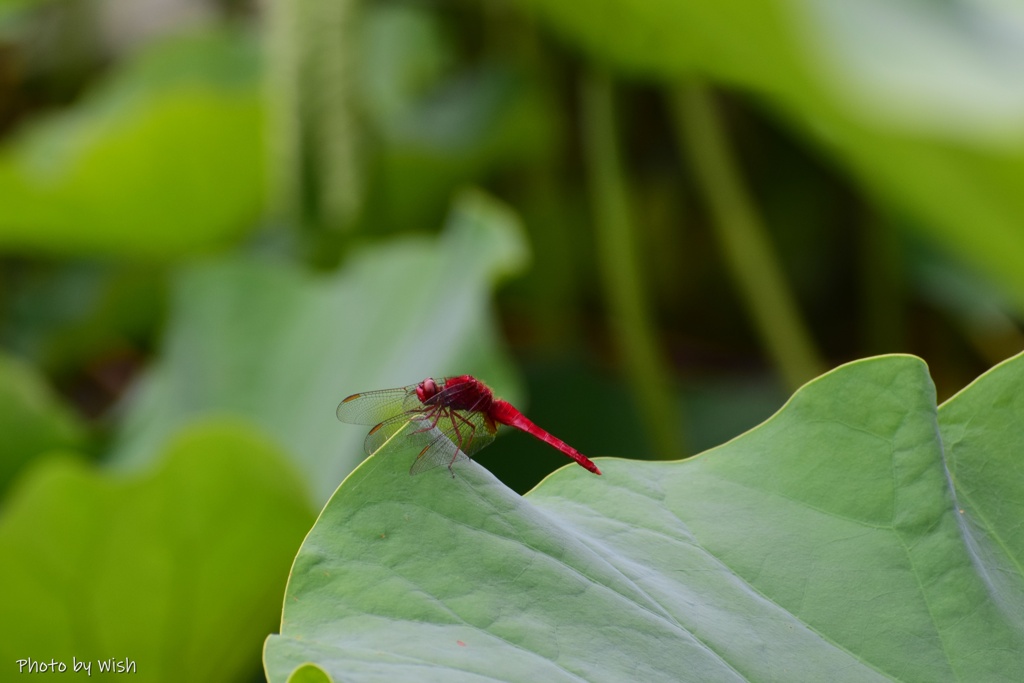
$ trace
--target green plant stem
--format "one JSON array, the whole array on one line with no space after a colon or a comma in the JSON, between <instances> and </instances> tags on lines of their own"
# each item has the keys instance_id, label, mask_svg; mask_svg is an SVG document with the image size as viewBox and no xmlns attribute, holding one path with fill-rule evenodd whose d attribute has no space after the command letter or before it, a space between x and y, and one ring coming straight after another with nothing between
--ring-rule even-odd
<instances>
[{"instance_id":1,"label":"green plant stem","mask_svg":"<svg viewBox=\"0 0 1024 683\"><path fill-rule=\"evenodd\" d=\"M615 139L615 120L612 85L607 75L591 72L584 79L582 90L583 129L586 164L600 269L610 315L610 324L622 354L629 380L653 446L661 459L675 459L683 456L682 436L675 410L676 403L670 384L671 373L658 348L638 265L637 248L630 214L628 192Z\"/></svg>"},{"instance_id":2,"label":"green plant stem","mask_svg":"<svg viewBox=\"0 0 1024 683\"><path fill-rule=\"evenodd\" d=\"M269 152L269 193L274 211L298 226L302 221L302 154L301 149L302 129L299 113L301 109L301 86L299 72L301 51L299 46L300 4L267 0L263 4L265 15L265 48L268 56L266 96L269 122L268 148Z\"/></svg>"},{"instance_id":3,"label":"green plant stem","mask_svg":"<svg viewBox=\"0 0 1024 683\"><path fill-rule=\"evenodd\" d=\"M670 93L676 127L702 193L712 215L712 222L732 276L748 308L763 343L789 387L795 389L819 374L824 365L799 312L773 251L767 232L742 182L711 95L703 86L695 84L673 89Z\"/></svg>"},{"instance_id":4,"label":"green plant stem","mask_svg":"<svg viewBox=\"0 0 1024 683\"><path fill-rule=\"evenodd\" d=\"M360 136L353 103L355 85L357 18L360 0L341 0L326 3L315 0L265 0L267 49L269 56L268 95L271 118L270 142L272 195L276 209L293 223L321 229L340 229L350 227L360 205L363 182L357 142Z\"/></svg>"}]
</instances>

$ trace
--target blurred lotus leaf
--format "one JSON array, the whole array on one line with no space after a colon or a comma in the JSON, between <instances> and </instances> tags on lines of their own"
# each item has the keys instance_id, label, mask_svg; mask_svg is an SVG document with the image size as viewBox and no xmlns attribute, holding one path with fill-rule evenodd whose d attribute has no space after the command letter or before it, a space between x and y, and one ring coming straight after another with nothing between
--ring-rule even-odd
<instances>
[{"instance_id":1,"label":"blurred lotus leaf","mask_svg":"<svg viewBox=\"0 0 1024 683\"><path fill-rule=\"evenodd\" d=\"M124 66L71 109L38 121L23 130L0 151L0 247L9 250L67 255L100 254L122 256L167 257L227 243L249 229L262 210L264 190L263 116L257 42L246 32L225 30L178 38L152 47Z\"/></svg>"},{"instance_id":2,"label":"blurred lotus leaf","mask_svg":"<svg viewBox=\"0 0 1024 683\"><path fill-rule=\"evenodd\" d=\"M289 561L313 517L302 483L273 444L247 424L218 420L190 427L172 438L154 471L130 477L98 472L72 457L53 457L37 464L15 487L0 519L0 580L6 588L2 613L7 627L0 648L7 671L17 670L17 660L63 661L69 669L59 676L73 675L72 658L92 662L92 673L99 675L97 660L127 659L135 663L140 681L213 681L250 680L262 640L279 612L275 603L285 581Z\"/></svg>"}]
</instances>

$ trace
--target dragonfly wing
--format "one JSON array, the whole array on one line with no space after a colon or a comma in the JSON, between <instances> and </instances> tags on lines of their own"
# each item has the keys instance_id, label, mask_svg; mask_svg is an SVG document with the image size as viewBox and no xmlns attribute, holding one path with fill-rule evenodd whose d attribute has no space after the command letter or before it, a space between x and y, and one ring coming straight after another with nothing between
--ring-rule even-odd
<instances>
[{"instance_id":1,"label":"dragonfly wing","mask_svg":"<svg viewBox=\"0 0 1024 683\"><path fill-rule=\"evenodd\" d=\"M457 461L470 459L451 440L447 435L434 426L427 432L422 434L428 434L432 437L427 445L422 448L410 469L410 475L416 475L442 465L451 468Z\"/></svg>"},{"instance_id":2,"label":"dragonfly wing","mask_svg":"<svg viewBox=\"0 0 1024 683\"><path fill-rule=\"evenodd\" d=\"M467 459L494 440L497 429L496 424L484 413L477 411L466 411L418 403L418 409L405 411L384 420L372 428L364 441L364 449L369 454L417 449L418 454L409 473L416 474L443 465L450 468L457 461Z\"/></svg>"},{"instance_id":3,"label":"dragonfly wing","mask_svg":"<svg viewBox=\"0 0 1024 683\"><path fill-rule=\"evenodd\" d=\"M405 387L354 394L346 398L338 405L336 413L338 419L343 422L351 424L370 425L377 425L390 418L406 411L422 406L416 394L416 385L410 385Z\"/></svg>"},{"instance_id":4,"label":"dragonfly wing","mask_svg":"<svg viewBox=\"0 0 1024 683\"><path fill-rule=\"evenodd\" d=\"M463 452L468 456L472 456L486 446L493 442L497 431L496 426L484 413L452 410L447 410L440 418L437 423L437 428Z\"/></svg>"},{"instance_id":5,"label":"dragonfly wing","mask_svg":"<svg viewBox=\"0 0 1024 683\"><path fill-rule=\"evenodd\" d=\"M422 447L430 442L433 437L428 435L432 427L431 421L418 412L403 412L381 422L372 428L364 440L364 449L366 453L372 455L384 450L388 452Z\"/></svg>"},{"instance_id":6,"label":"dragonfly wing","mask_svg":"<svg viewBox=\"0 0 1024 683\"><path fill-rule=\"evenodd\" d=\"M414 475L441 465L450 466L459 460L469 459L442 430L435 426L432 420L417 412L400 414L381 423L371 429L364 442L365 451L371 455L381 452L392 452L412 450L419 450L409 473Z\"/></svg>"}]
</instances>

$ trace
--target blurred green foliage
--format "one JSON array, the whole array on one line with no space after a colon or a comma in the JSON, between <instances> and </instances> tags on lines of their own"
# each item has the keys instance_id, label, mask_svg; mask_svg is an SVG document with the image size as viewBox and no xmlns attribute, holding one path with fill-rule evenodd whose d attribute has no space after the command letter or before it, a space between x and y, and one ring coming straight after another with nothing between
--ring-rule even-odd
<instances>
[{"instance_id":1,"label":"blurred green foliage","mask_svg":"<svg viewBox=\"0 0 1024 683\"><path fill-rule=\"evenodd\" d=\"M32 367L13 358L0 355L0 432L6 437L0 446L0 493L1 495L20 468L39 454L50 450L78 446L86 435L84 427L68 407L62 404L45 382Z\"/></svg>"},{"instance_id":2,"label":"blurred green foliage","mask_svg":"<svg viewBox=\"0 0 1024 683\"><path fill-rule=\"evenodd\" d=\"M223 243L249 230L259 215L264 187L262 139L263 130L258 55L252 35L232 31L172 40L137 57L108 82L99 86L71 111L56 114L24 127L0 155L0 248L71 255L97 254L155 258L166 258Z\"/></svg>"},{"instance_id":3,"label":"blurred green foliage","mask_svg":"<svg viewBox=\"0 0 1024 683\"><path fill-rule=\"evenodd\" d=\"M274 624L291 554L314 518L307 495L280 451L250 424L210 419L177 433L164 446L159 467L141 478L127 479L96 471L67 454L56 454L37 463L10 499L0 524L0 553L17 561L3 562L0 572L4 585L19 588L7 593L3 609L4 633L2 652L8 666L18 659L73 661L126 657L135 661L144 680L227 680L253 674L262 638Z\"/></svg>"},{"instance_id":4,"label":"blurred green foliage","mask_svg":"<svg viewBox=\"0 0 1024 683\"><path fill-rule=\"evenodd\" d=\"M670 80L699 76L748 89L770 104L771 112L797 133L819 146L876 201L890 201L911 215L928 236L1001 282L1019 307L1024 307L1024 273L1019 260L1024 249L1020 217L1024 212L1024 87L1014 75L1024 66L1024 31L1014 10L992 4L895 2L846 3L830 0L798 5L788 0L731 0L713 3L670 2L631 3L626 0L600 0L595 3L552 3L523 1L599 60L614 63L636 74Z\"/></svg>"},{"instance_id":5,"label":"blurred green foliage","mask_svg":"<svg viewBox=\"0 0 1024 683\"><path fill-rule=\"evenodd\" d=\"M35 641L40 656L116 645L122 633L149 664L145 680L181 680L165 658L180 656L192 681L247 680L257 669L253 654L279 605L282 575L312 514L362 458L360 432L334 422L333 407L346 394L457 372L476 372L545 427L591 456L666 458L720 444L769 416L816 368L875 353L908 351L925 358L942 398L1024 345L1024 91L1020 81L1024 30L1015 11L998 3L813 0L510 2L302 0L136 3L133 13L111 0L0 0L0 496L0 542L17 547L7 586L43 575L25 595L74 621L83 604L105 604L93 620L62 626L50 641L25 602L4 608L3 627L30 622L3 661L31 654L17 648ZM218 670L201 644L180 637L160 653L139 622L151 588L183 610L205 613L204 638L231 654ZM508 437L482 452L482 462L518 491L525 491L563 461L526 437ZM258 559L229 562L212 554L224 538L198 529L229 520L250 545L263 525L277 529ZM216 606L146 584L149 576L188 576L202 559L211 561L201 595L223 594ZM70 536L124 550L116 575L129 599L114 603L96 562L110 560Z\"/></svg>"}]
</instances>

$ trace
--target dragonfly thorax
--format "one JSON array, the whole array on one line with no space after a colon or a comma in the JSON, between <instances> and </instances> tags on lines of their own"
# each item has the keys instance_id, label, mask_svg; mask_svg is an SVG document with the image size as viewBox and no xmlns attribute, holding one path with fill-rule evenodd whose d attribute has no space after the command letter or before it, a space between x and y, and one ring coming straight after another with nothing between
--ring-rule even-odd
<instances>
[{"instance_id":1,"label":"dragonfly thorax","mask_svg":"<svg viewBox=\"0 0 1024 683\"><path fill-rule=\"evenodd\" d=\"M494 402L493 395L488 387L474 377L467 375L449 377L439 381L429 378L420 383L416 388L416 394L421 403L457 410L471 411L487 413Z\"/></svg>"}]
</instances>

